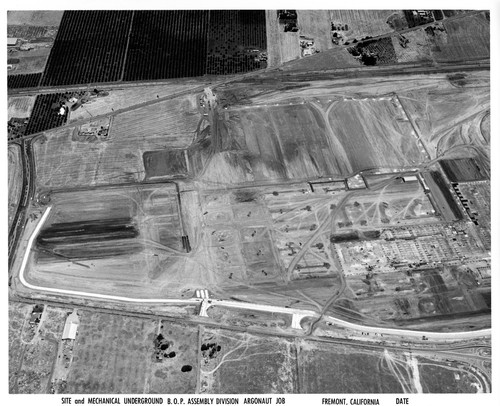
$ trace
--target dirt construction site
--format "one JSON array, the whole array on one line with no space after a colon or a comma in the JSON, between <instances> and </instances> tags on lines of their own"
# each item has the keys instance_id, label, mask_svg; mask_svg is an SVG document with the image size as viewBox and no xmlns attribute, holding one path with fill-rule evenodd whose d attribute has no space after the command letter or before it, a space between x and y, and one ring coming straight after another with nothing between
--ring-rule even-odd
<instances>
[{"instance_id":1,"label":"dirt construction site","mask_svg":"<svg viewBox=\"0 0 500 406\"><path fill-rule=\"evenodd\" d=\"M422 319L488 309L480 291L467 295L468 306L421 307L428 290L413 287L416 300L408 305L389 301L382 292L395 288L407 269L457 265L466 246L477 262L487 257L481 234L467 226L455 227L455 241L438 252L433 246L453 233L442 222L464 218L465 214L444 183L436 183L430 173L441 173L435 162L442 141L436 142L436 135L465 125L477 148L476 159L488 168L485 121L489 111L481 74L471 75L467 85L457 88L453 79L440 74L416 80L406 87L401 78L366 84L363 95L354 91L352 78L340 81L333 87L321 81L282 92L263 81L244 91L242 84L224 85L216 96L217 104L208 110L201 92L118 113L105 119L76 126L70 122L62 128L44 132L33 141L34 159L37 170L35 203L31 209L30 225L33 229L46 209L51 210L33 244L25 272L26 281L36 286L71 290L76 286L84 292L136 298L190 298L196 289L206 288L219 297L254 298L269 304L287 302L294 307L314 308L317 303L334 303L335 312L359 321L416 324ZM470 93L474 102L458 110L444 95ZM470 148L453 145L446 159L452 160L470 154ZM105 125L108 131L96 137L83 132ZM432 119L433 127L425 127L426 114L441 115ZM463 286L450 284L449 292L463 292ZM430 241L434 226L440 230L436 241ZM422 111L424 98L435 107ZM403 263L393 262L403 254ZM461 117L468 114L470 124Z\"/></svg>"}]
</instances>

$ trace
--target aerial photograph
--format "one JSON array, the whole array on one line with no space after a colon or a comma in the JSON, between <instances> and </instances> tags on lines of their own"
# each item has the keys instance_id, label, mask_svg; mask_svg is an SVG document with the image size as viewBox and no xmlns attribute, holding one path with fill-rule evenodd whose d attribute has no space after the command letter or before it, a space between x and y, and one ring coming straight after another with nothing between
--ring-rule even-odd
<instances>
[{"instance_id":1,"label":"aerial photograph","mask_svg":"<svg viewBox=\"0 0 500 406\"><path fill-rule=\"evenodd\" d=\"M98 10L6 11L7 28L8 196L4 298L8 309L8 392L15 401L16 394L52 394L59 406L63 395L94 395L85 403L110 404L110 395L136 395L129 402L154 402L158 395L176 394L200 403L217 395L246 395L232 400L237 404L280 404L262 395L322 394L318 403L355 405L380 404L367 394L478 394L477 403L492 394L490 76L490 11L485 9L401 10L261 10L247 9L171 10ZM227 404L232 398L217 398Z\"/></svg>"}]
</instances>

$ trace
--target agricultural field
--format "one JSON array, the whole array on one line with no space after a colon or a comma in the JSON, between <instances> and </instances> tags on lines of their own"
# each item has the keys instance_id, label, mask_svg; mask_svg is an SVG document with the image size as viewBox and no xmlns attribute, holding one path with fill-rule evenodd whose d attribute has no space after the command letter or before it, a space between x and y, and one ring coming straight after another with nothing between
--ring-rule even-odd
<instances>
[{"instance_id":1,"label":"agricultural field","mask_svg":"<svg viewBox=\"0 0 500 406\"><path fill-rule=\"evenodd\" d=\"M294 393L297 379L295 346L292 341L279 338L263 337L247 334L236 333L219 330L205 329L202 338L200 376L200 392L210 394L223 394L246 393L250 394L275 393Z\"/></svg>"},{"instance_id":2,"label":"agricultural field","mask_svg":"<svg viewBox=\"0 0 500 406\"><path fill-rule=\"evenodd\" d=\"M92 313L88 311L79 311L80 324L74 348L74 356L67 379L67 384L63 393L148 393L152 394L171 393L193 393L196 387L198 340L198 329L194 327L162 321L100 313ZM159 336L161 340L162 351L157 344ZM189 371L183 372L188 366L192 367Z\"/></svg>"},{"instance_id":3,"label":"agricultural field","mask_svg":"<svg viewBox=\"0 0 500 406\"><path fill-rule=\"evenodd\" d=\"M117 81L121 79L129 32L133 11L83 11L65 11L43 75L42 84L44 86Z\"/></svg>"},{"instance_id":4,"label":"agricultural field","mask_svg":"<svg viewBox=\"0 0 500 406\"><path fill-rule=\"evenodd\" d=\"M55 37L57 32L58 26L41 26L27 25L24 24L20 25L7 25L7 34L9 38L21 38L24 40L38 40L45 43L50 41L49 39Z\"/></svg>"},{"instance_id":5,"label":"agricultural field","mask_svg":"<svg viewBox=\"0 0 500 406\"><path fill-rule=\"evenodd\" d=\"M113 188L42 194L38 200L52 207L50 216L38 235L26 277L35 284L73 290L77 286L81 289L114 295L148 297L178 295L185 285L196 285L204 280L199 275L203 267L183 252L181 238L183 232L175 187L170 185ZM81 204L83 198L86 205Z\"/></svg>"},{"instance_id":6,"label":"agricultural field","mask_svg":"<svg viewBox=\"0 0 500 406\"><path fill-rule=\"evenodd\" d=\"M21 148L16 144L10 144L8 147L8 225L10 230L12 222L14 218L22 191L23 179L23 171L21 157Z\"/></svg>"},{"instance_id":7,"label":"agricultural field","mask_svg":"<svg viewBox=\"0 0 500 406\"><path fill-rule=\"evenodd\" d=\"M453 20L446 20L441 23L444 30L437 29L430 31L429 38L431 45L431 51L434 59L439 62L451 62L467 60L488 59L490 56L490 30L489 11Z\"/></svg>"},{"instance_id":8,"label":"agricultural field","mask_svg":"<svg viewBox=\"0 0 500 406\"><path fill-rule=\"evenodd\" d=\"M133 12L132 25L130 29L130 41L127 49L123 80L128 81L162 79L195 76L202 76L205 72L205 65L207 49L207 35L209 16L209 11L183 10L185 11L162 10L150 11L142 10ZM120 80L119 76L115 80Z\"/></svg>"},{"instance_id":9,"label":"agricultural field","mask_svg":"<svg viewBox=\"0 0 500 406\"><path fill-rule=\"evenodd\" d=\"M60 23L63 16L64 11L60 10L40 11L7 11L7 19L8 25L22 25L42 27L49 26L59 26Z\"/></svg>"},{"instance_id":10,"label":"agricultural field","mask_svg":"<svg viewBox=\"0 0 500 406\"><path fill-rule=\"evenodd\" d=\"M83 311L79 311L80 324L74 347L73 359L67 380L66 392L75 394L84 393L142 393L146 391L149 375L152 367L155 335L158 328L158 322L151 320Z\"/></svg>"},{"instance_id":11,"label":"agricultural field","mask_svg":"<svg viewBox=\"0 0 500 406\"><path fill-rule=\"evenodd\" d=\"M210 15L210 23L208 29L208 40L206 74L211 75L222 75L240 73L267 67L266 61L257 58L258 54L267 49L266 30L266 12L262 10L211 10ZM183 76L196 76L185 74Z\"/></svg>"},{"instance_id":12,"label":"agricultural field","mask_svg":"<svg viewBox=\"0 0 500 406\"><path fill-rule=\"evenodd\" d=\"M72 359L66 366L66 383L54 382L59 378L53 377L52 368L55 364L58 353L58 347L65 345L61 340L63 330L67 315L73 310L65 308L45 306L39 324L32 325L28 322L34 305L9 303L9 346L10 358L9 393L52 393L57 387L57 393L194 393L196 387L198 363L198 328L172 322L94 312L86 310L78 310L79 324L77 336L71 351ZM156 344L160 334L162 338L162 350ZM32 331L28 338L27 331Z\"/></svg>"},{"instance_id":13,"label":"agricultural field","mask_svg":"<svg viewBox=\"0 0 500 406\"><path fill-rule=\"evenodd\" d=\"M329 10L329 19L333 24L338 25L347 26L347 29L341 32L348 39L360 39L366 36L374 37L392 32L393 30L388 23L389 18L392 20L400 20L398 28L404 28L404 19L403 12L398 10Z\"/></svg>"},{"instance_id":14,"label":"agricultural field","mask_svg":"<svg viewBox=\"0 0 500 406\"><path fill-rule=\"evenodd\" d=\"M23 74L14 74L8 75L7 80L7 85L8 89L10 89L36 87L39 85L42 76L42 72L37 73Z\"/></svg>"},{"instance_id":15,"label":"agricultural field","mask_svg":"<svg viewBox=\"0 0 500 406\"><path fill-rule=\"evenodd\" d=\"M433 61L437 63L489 58L490 53L489 32L489 20L486 12L449 21L445 20L424 28L404 33L404 36L408 41L403 48L399 37L395 36L391 37L398 62L420 62Z\"/></svg>"},{"instance_id":16,"label":"agricultural field","mask_svg":"<svg viewBox=\"0 0 500 406\"><path fill-rule=\"evenodd\" d=\"M297 21L300 31L300 35L314 39L314 44L315 48L322 52L334 47L330 36L331 22L330 11L326 10L297 10Z\"/></svg>"},{"instance_id":17,"label":"agricultural field","mask_svg":"<svg viewBox=\"0 0 500 406\"><path fill-rule=\"evenodd\" d=\"M54 188L103 185L143 181L146 175L143 159L145 152L176 148L187 148L193 140L201 117L196 108L196 95L176 99L169 100L149 106L118 114L113 117L109 128L108 135L92 142L79 135L80 128L70 127L61 128L37 138L33 145L35 159L38 170L37 182L39 187Z\"/></svg>"},{"instance_id":18,"label":"agricultural field","mask_svg":"<svg viewBox=\"0 0 500 406\"><path fill-rule=\"evenodd\" d=\"M223 75L249 71L266 67L266 57L261 58L260 54L266 51L267 45L265 12L254 10L177 10L95 11L68 11L64 13L42 80L42 86L124 81L152 80L191 77L200 77L204 75Z\"/></svg>"},{"instance_id":19,"label":"agricultural field","mask_svg":"<svg viewBox=\"0 0 500 406\"><path fill-rule=\"evenodd\" d=\"M34 96L25 96L21 97L8 97L8 121L13 117L21 118L25 118L30 117L32 111L35 103L36 97Z\"/></svg>"},{"instance_id":20,"label":"agricultural field","mask_svg":"<svg viewBox=\"0 0 500 406\"><path fill-rule=\"evenodd\" d=\"M34 104L26 130L26 134L29 135L59 127L65 124L68 118L68 114L59 115L60 107L60 102L71 93L53 93L51 94L41 94L37 96Z\"/></svg>"},{"instance_id":21,"label":"agricultural field","mask_svg":"<svg viewBox=\"0 0 500 406\"><path fill-rule=\"evenodd\" d=\"M32 49L29 51L19 51L11 50L8 55L8 59L17 60L19 61L13 65L14 69L8 71L8 77L13 75L30 74L34 75L42 72L44 69L48 60L51 48L47 47L37 47L37 49Z\"/></svg>"},{"instance_id":22,"label":"agricultural field","mask_svg":"<svg viewBox=\"0 0 500 406\"><path fill-rule=\"evenodd\" d=\"M266 29L267 37L268 67L276 67L293 60L301 58L301 51L299 43L299 32L284 32L283 26L280 25L275 10L266 10Z\"/></svg>"}]
</instances>

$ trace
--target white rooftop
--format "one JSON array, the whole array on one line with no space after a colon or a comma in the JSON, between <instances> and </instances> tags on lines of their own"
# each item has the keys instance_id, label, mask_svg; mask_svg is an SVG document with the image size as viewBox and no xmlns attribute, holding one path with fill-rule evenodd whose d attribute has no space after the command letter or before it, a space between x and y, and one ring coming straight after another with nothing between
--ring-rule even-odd
<instances>
[{"instance_id":1,"label":"white rooftop","mask_svg":"<svg viewBox=\"0 0 500 406\"><path fill-rule=\"evenodd\" d=\"M79 324L79 319L77 314L75 310L72 313L68 315L64 328L63 332L62 339L69 339L74 340L76 337L77 332Z\"/></svg>"}]
</instances>

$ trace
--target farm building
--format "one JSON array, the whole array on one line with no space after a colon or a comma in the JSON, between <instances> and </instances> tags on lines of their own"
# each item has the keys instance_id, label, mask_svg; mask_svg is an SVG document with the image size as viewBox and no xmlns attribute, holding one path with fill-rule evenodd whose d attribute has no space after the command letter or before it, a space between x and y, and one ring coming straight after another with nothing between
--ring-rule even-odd
<instances>
[{"instance_id":1,"label":"farm building","mask_svg":"<svg viewBox=\"0 0 500 406\"><path fill-rule=\"evenodd\" d=\"M18 39L19 38L7 38L7 46L10 47L15 47L17 45Z\"/></svg>"},{"instance_id":2,"label":"farm building","mask_svg":"<svg viewBox=\"0 0 500 406\"><path fill-rule=\"evenodd\" d=\"M69 313L68 317L67 317L63 332L62 339L64 340L68 339L73 341L76 337L77 332L79 324L79 319L75 309L70 315Z\"/></svg>"},{"instance_id":3,"label":"farm building","mask_svg":"<svg viewBox=\"0 0 500 406\"><path fill-rule=\"evenodd\" d=\"M418 182L418 180L417 176L413 175L407 175L402 177L403 182Z\"/></svg>"}]
</instances>

